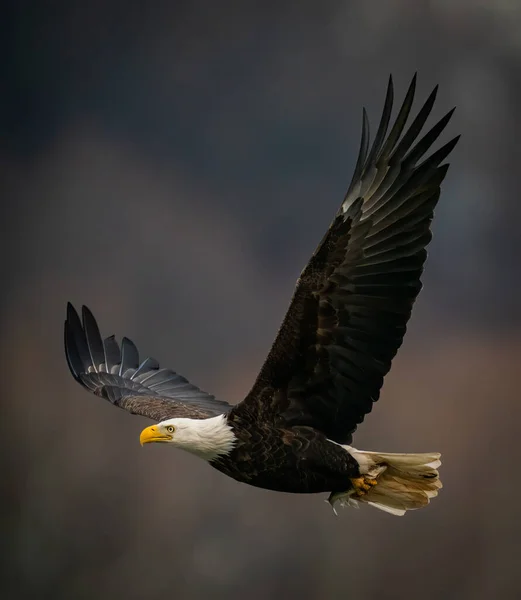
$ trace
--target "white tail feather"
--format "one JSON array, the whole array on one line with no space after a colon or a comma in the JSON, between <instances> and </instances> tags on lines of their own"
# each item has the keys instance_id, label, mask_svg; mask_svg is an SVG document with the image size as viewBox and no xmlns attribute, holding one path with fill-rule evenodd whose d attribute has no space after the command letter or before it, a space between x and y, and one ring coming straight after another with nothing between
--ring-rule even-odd
<instances>
[{"instance_id":1,"label":"white tail feather","mask_svg":"<svg viewBox=\"0 0 521 600\"><path fill-rule=\"evenodd\" d=\"M360 466L360 473L372 479L376 479L377 483L366 495L355 498L359 502L363 502L392 514L401 516L408 510L417 509L427 505L431 498L435 497L442 486L437 468L441 465L439 453L408 454L368 452L359 451L348 446L343 447L356 459Z\"/></svg>"}]
</instances>

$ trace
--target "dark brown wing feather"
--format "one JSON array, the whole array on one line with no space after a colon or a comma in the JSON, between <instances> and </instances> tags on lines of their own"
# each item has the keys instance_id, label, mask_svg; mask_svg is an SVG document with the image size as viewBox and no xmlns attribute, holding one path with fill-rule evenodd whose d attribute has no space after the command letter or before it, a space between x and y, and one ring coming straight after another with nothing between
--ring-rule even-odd
<instances>
[{"instance_id":1,"label":"dark brown wing feather","mask_svg":"<svg viewBox=\"0 0 521 600\"><path fill-rule=\"evenodd\" d=\"M283 424L309 425L320 430L329 438L342 443L350 443L353 432L377 399L385 376L403 339L413 304L421 288L420 277L426 257L426 248L431 238L430 225L448 164L440 165L454 147L458 138L452 140L418 165L420 160L448 123L453 111L448 112L419 142L415 142L433 106L437 89L433 91L412 123L402 136L412 105L416 82L414 77L392 129L386 137L393 101L393 86L390 78L382 118L373 144L369 152L369 130L367 117L364 109L361 147L353 178L343 203L327 233L299 278L291 304L272 348L251 391L243 402L233 409L234 413L246 412L264 419L273 419Z\"/></svg>"},{"instance_id":2,"label":"dark brown wing feather","mask_svg":"<svg viewBox=\"0 0 521 600\"><path fill-rule=\"evenodd\" d=\"M122 339L121 351L113 335L102 340L96 321L88 308L82 307L82 321L70 302L67 307L67 316L64 329L65 352L70 370L74 378L84 387L115 405L132 413L148 417L157 421L175 417L205 418L228 412L232 406L202 391L180 375L169 369L161 369L155 359L147 358L140 363L138 349L127 337Z\"/></svg>"}]
</instances>

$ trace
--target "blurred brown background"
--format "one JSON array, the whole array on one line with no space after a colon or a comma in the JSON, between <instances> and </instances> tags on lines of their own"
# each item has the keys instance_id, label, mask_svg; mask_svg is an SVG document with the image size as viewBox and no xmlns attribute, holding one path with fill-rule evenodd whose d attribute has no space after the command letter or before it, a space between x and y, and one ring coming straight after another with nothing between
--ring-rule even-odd
<instances>
[{"instance_id":1,"label":"blurred brown background","mask_svg":"<svg viewBox=\"0 0 521 600\"><path fill-rule=\"evenodd\" d=\"M2 490L0 598L10 599L259 599L297 597L304 599L506 599L520 597L519 369L521 364L520 273L521 4L513 0L258 2L211 1L138 3L130 2L11 2L2 15L4 88L0 95L3 243L1 311ZM416 69L419 73L419 101L440 82L435 118L458 106L444 139L462 132L438 208L425 283L405 341L377 406L355 438L357 448L391 451L442 451L444 491L429 508L398 519L369 508L334 515L321 496L297 497L253 489L225 478L194 457L160 447L140 449L137 436L148 421L124 413L83 391L69 376L61 345L66 300L91 306L105 334L129 335L141 349L227 401L239 401L249 389L285 312L296 279L339 204L351 176L358 147L362 105L367 106L374 129L380 115L388 74L393 72L399 101Z\"/></svg>"}]
</instances>

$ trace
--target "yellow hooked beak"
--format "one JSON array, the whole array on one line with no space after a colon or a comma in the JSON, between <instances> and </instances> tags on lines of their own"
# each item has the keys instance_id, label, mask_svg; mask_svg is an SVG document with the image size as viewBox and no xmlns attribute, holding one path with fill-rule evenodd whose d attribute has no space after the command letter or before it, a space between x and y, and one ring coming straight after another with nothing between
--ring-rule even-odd
<instances>
[{"instance_id":1,"label":"yellow hooked beak","mask_svg":"<svg viewBox=\"0 0 521 600\"><path fill-rule=\"evenodd\" d=\"M141 432L140 437L140 443L142 446L147 443L158 442L167 442L171 440L173 436L172 435L160 432L157 426L151 426L146 428Z\"/></svg>"}]
</instances>

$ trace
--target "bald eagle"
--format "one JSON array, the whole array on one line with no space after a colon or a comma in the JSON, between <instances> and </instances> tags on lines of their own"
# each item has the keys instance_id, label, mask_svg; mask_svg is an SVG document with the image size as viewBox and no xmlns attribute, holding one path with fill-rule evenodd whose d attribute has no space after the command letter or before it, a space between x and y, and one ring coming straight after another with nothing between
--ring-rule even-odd
<instances>
[{"instance_id":1,"label":"bald eagle","mask_svg":"<svg viewBox=\"0 0 521 600\"><path fill-rule=\"evenodd\" d=\"M456 145L459 135L421 161L448 123L454 108L416 142L433 107L437 86L406 129L416 87L415 75L388 134L393 102L393 81L389 78L383 112L374 141L369 148L369 122L364 108L360 149L352 180L339 210L297 282L290 306L254 385L243 401L233 406L199 389L173 370L161 368L153 357L140 361L137 347L125 336L120 347L113 336L103 339L91 311L83 306L81 318L69 302L64 331L66 358L73 377L86 389L133 414L145 416L156 422L141 432L140 444L161 443L184 449L206 460L211 466L238 481L269 490L296 493L328 493L331 507L366 503L397 516L426 505L442 486L439 477L440 453L400 454L360 451L351 446L353 433L378 399L384 378L403 339L412 308L421 287L420 279L431 238L430 226L448 165L443 162Z\"/></svg>"}]
</instances>

